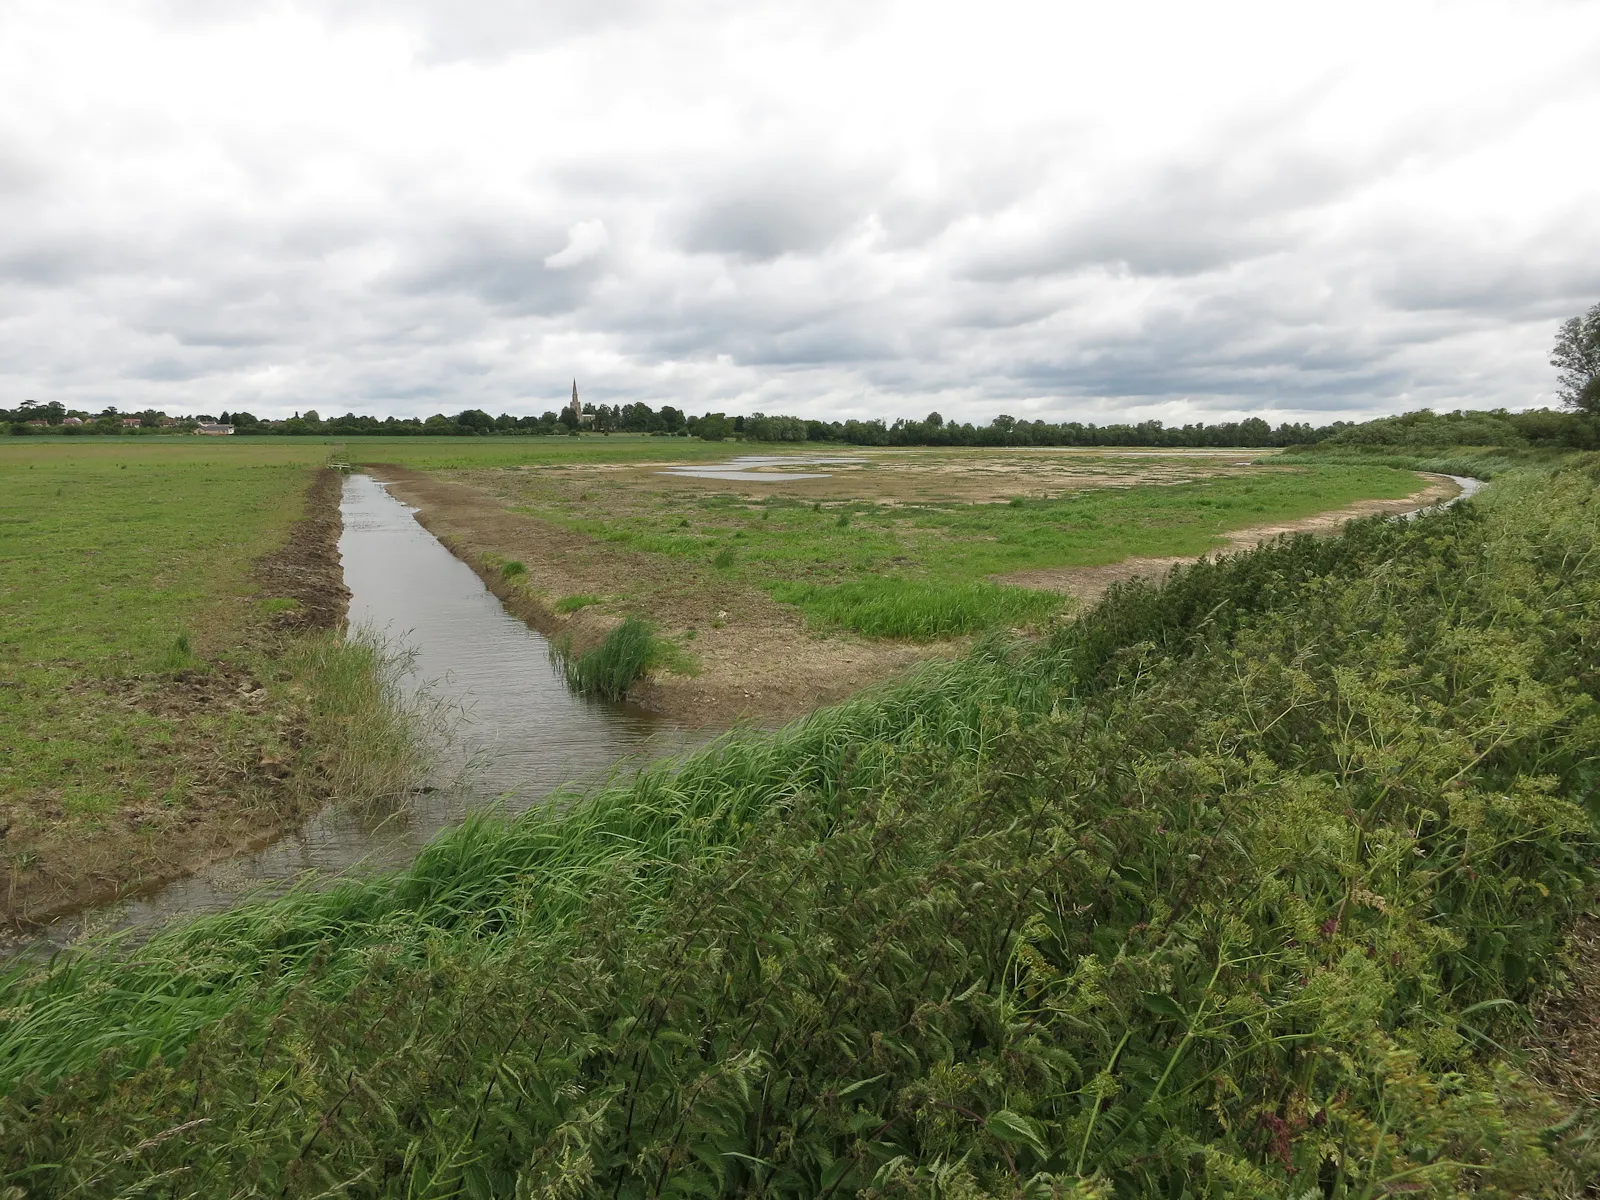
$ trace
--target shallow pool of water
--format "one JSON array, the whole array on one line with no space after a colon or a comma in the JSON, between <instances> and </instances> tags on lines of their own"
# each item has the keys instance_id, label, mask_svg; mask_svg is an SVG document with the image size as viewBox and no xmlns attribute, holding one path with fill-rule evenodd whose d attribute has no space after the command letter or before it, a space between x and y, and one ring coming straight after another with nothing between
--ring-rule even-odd
<instances>
[{"instance_id":1,"label":"shallow pool of water","mask_svg":"<svg viewBox=\"0 0 1600 1200\"><path fill-rule=\"evenodd\" d=\"M405 699L443 712L451 734L440 741L429 789L417 792L389 817L363 816L336 805L261 850L229 858L149 893L91 913L62 919L45 931L45 941L62 944L91 929L141 925L188 913L219 909L250 895L280 891L299 879L405 866L437 833L490 804L519 812L566 784L587 784L706 739L706 731L681 728L627 706L583 699L568 692L543 637L506 612L477 576L416 522L410 509L365 475L345 479L340 546L346 584L352 592L348 617L352 631L374 630L407 659L397 683Z\"/></svg>"},{"instance_id":2,"label":"shallow pool of water","mask_svg":"<svg viewBox=\"0 0 1600 1200\"><path fill-rule=\"evenodd\" d=\"M800 472L769 469L773 467L859 464L865 460L858 457L740 456L723 463L703 465L684 465L658 471L657 474L694 478L743 482L778 482L825 478L833 476L831 472Z\"/></svg>"}]
</instances>

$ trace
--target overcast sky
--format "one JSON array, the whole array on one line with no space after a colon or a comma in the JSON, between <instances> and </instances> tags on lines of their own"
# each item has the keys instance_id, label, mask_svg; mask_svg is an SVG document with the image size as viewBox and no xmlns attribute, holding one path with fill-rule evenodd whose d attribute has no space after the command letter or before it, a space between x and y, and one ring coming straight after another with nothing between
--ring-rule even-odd
<instances>
[{"instance_id":1,"label":"overcast sky","mask_svg":"<svg viewBox=\"0 0 1600 1200\"><path fill-rule=\"evenodd\" d=\"M1421 407L1527 407L1554 402L1548 355L1557 323L1600 299L1600 2L1253 3L648 0L0 0L0 407L29 398L91 408L422 415L471 407L525 414L558 407L575 375L587 400L810 416L1094 419L1357 418Z\"/></svg>"}]
</instances>

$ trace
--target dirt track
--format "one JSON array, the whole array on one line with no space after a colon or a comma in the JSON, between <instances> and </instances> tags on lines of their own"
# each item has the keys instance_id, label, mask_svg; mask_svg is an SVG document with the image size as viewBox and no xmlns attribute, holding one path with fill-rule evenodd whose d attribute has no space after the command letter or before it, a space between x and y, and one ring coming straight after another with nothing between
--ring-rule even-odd
<instances>
[{"instance_id":1,"label":"dirt track","mask_svg":"<svg viewBox=\"0 0 1600 1200\"><path fill-rule=\"evenodd\" d=\"M1056 568L1015 572L994 577L997 582L1035 589L1056 591L1070 595L1087 605L1093 603L1114 584L1134 579L1160 579L1177 566L1248 549L1276 537L1293 533L1331 534L1337 532L1347 521L1373 515L1405 513L1458 495L1460 488L1446 476L1427 475L1433 482L1426 488L1400 500L1363 500L1336 510L1297 520L1249 527L1226 534L1227 544L1201 556L1146 558L1132 558L1101 566Z\"/></svg>"}]
</instances>

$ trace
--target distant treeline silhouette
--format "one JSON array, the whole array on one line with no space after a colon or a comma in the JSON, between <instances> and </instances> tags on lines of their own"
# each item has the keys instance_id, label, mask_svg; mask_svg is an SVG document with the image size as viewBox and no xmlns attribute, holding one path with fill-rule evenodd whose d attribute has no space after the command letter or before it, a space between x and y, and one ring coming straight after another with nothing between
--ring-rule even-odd
<instances>
[{"instance_id":1,"label":"distant treeline silhouette","mask_svg":"<svg viewBox=\"0 0 1600 1200\"><path fill-rule=\"evenodd\" d=\"M773 443L815 443L863 446L1038 447L1053 446L1216 447L1263 448L1323 444L1359 446L1558 446L1582 448L1600 447L1600 428L1589 414L1542 409L1516 413L1505 410L1437 412L1426 410L1359 423L1338 421L1322 426L1287 422L1274 426L1261 419L1169 426L1158 420L1103 424L1019 419L1002 413L984 425L945 420L936 411L923 419L826 421L788 416L707 414L693 417L672 406L585 404L580 415L568 409L539 416L503 414L497 417L478 409L421 418L374 417L351 413L325 420L313 409L284 420L261 420L246 411L176 417L154 410L123 414L111 407L97 414L71 410L57 402L42 405L29 401L13 411L0 409L0 421L14 435L144 435L187 431L203 423L231 424L237 434L280 436L568 436L625 433Z\"/></svg>"}]
</instances>

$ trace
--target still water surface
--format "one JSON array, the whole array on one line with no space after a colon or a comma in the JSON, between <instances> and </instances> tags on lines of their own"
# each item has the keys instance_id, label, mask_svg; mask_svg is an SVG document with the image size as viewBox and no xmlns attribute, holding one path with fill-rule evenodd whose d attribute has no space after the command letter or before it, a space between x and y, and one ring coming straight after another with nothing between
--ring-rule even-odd
<instances>
[{"instance_id":1,"label":"still water surface","mask_svg":"<svg viewBox=\"0 0 1600 1200\"><path fill-rule=\"evenodd\" d=\"M662 475L741 482L765 483L826 478L831 478L832 472L804 472L771 469L776 467L861 464L867 460L860 456L841 457L761 456L738 456L725 463L676 466L656 472Z\"/></svg>"},{"instance_id":2,"label":"still water surface","mask_svg":"<svg viewBox=\"0 0 1600 1200\"><path fill-rule=\"evenodd\" d=\"M441 714L451 735L441 738L429 788L411 796L402 811L386 818L366 817L335 805L292 833L255 852L227 859L141 897L59 922L44 934L49 942L68 942L89 929L128 927L227 906L250 894L270 894L310 875L319 877L405 866L438 832L489 804L520 812L562 785L591 783L705 739L708 733L677 727L628 706L588 700L570 694L549 656L549 642L506 611L474 573L417 523L409 509L368 476L354 475L345 480L340 544L352 632L373 630L406 659L397 683L404 698Z\"/></svg>"}]
</instances>

